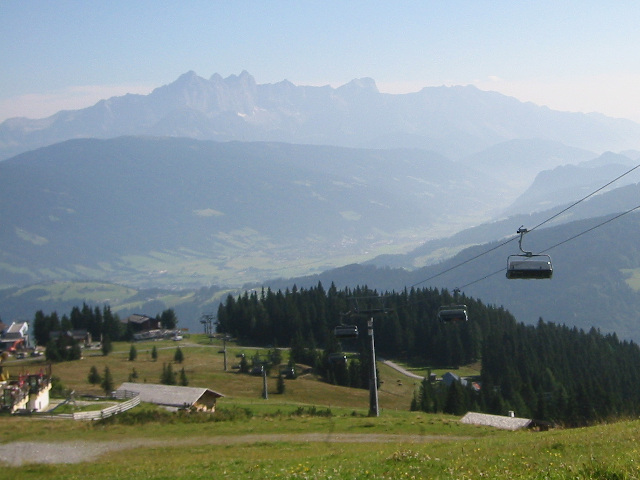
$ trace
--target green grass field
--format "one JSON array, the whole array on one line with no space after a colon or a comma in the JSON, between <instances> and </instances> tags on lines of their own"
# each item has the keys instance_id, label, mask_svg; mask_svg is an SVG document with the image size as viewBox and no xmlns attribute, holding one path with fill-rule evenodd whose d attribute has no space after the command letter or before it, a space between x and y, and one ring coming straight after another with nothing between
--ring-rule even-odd
<instances>
[{"instance_id":1,"label":"green grass field","mask_svg":"<svg viewBox=\"0 0 640 480\"><path fill-rule=\"evenodd\" d=\"M417 382L381 365L380 417L368 417L368 392L326 385L309 374L287 381L284 395L275 394L276 378L269 378L269 399L261 398L262 379L224 370L220 345L198 335L181 341L185 359L182 365L174 365L174 371L184 367L192 386L205 386L226 395L218 401L219 417L228 420L214 421L211 415L180 415L164 413L150 406L141 406L110 421L84 422L26 417L0 417L0 458L4 450L17 446L23 454L30 448L42 455L49 447L78 452L88 448L86 461L78 463L39 463L36 452L32 463L0 468L0 479L208 479L212 478L249 479L389 479L412 478L470 479L485 478L510 479L640 479L640 420L630 420L574 430L555 429L548 432L519 431L511 432L461 424L457 417L411 412L407 411ZM139 375L138 381L158 382L163 364L172 361L177 342L136 343L137 360L128 362L129 344L116 342L114 352L105 358L99 351L87 351L83 360L53 365L53 374L77 392L101 393L86 380L91 365L101 371L108 365L117 386L128 377L134 367ZM228 348L230 367L239 352L251 357L256 350L234 346ZM159 360L152 361L149 352L154 344L158 348ZM36 449L30 442L42 442Z\"/></svg>"}]
</instances>

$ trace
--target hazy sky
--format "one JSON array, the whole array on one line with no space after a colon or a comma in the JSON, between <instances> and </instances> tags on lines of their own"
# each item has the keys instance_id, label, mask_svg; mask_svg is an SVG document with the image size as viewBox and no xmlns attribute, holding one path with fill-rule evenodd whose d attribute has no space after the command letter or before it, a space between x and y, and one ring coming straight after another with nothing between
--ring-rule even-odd
<instances>
[{"instance_id":1,"label":"hazy sky","mask_svg":"<svg viewBox=\"0 0 640 480\"><path fill-rule=\"evenodd\" d=\"M285 79L299 85L341 85L355 78L372 77L382 92L409 93L427 86L471 84L560 110L597 112L640 121L640 2L566 1L446 1L338 1L270 0L186 1L0 0L0 121L12 116L44 117L63 109L75 109L92 105L100 99L127 93L147 93L190 70L207 79L216 72L225 77L246 70L260 83L275 83Z\"/></svg>"}]
</instances>

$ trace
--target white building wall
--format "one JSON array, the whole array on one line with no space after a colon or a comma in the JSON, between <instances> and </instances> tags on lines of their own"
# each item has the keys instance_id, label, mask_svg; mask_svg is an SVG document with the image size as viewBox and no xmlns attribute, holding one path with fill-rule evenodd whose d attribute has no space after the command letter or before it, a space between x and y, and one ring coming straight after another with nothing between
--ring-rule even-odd
<instances>
[{"instance_id":1,"label":"white building wall","mask_svg":"<svg viewBox=\"0 0 640 480\"><path fill-rule=\"evenodd\" d=\"M51 388L51 384L49 382L46 387L41 390L36 394L29 394L29 401L27 407L29 410L36 411L42 411L46 409L50 403L50 399L49 392Z\"/></svg>"}]
</instances>

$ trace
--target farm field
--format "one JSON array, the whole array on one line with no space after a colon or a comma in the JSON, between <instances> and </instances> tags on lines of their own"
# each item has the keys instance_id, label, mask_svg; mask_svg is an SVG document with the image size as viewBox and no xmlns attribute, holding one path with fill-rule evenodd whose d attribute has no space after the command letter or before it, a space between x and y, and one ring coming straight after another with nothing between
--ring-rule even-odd
<instances>
[{"instance_id":1,"label":"farm field","mask_svg":"<svg viewBox=\"0 0 640 480\"><path fill-rule=\"evenodd\" d=\"M173 369L185 367L191 386L205 386L226 395L218 401L218 422L210 415L175 415L144 405L112 419L98 422L79 422L31 417L4 417L0 423L0 479L81 479L187 479L231 478L337 479L458 478L605 479L640 478L640 421L632 420L580 429L556 429L546 432L521 431L513 432L461 424L458 417L407 411L417 380L410 379L383 365L379 365L382 384L379 394L381 410L379 418L368 417L368 392L332 386L318 381L310 373L286 382L285 394L275 394L275 377L269 379L269 399L261 398L262 378L225 371L220 346L199 335L181 341L185 361ZM172 361L177 341L136 343L137 360L127 360L131 344L117 342L109 357L87 350L83 360L53 365L53 373L67 387L79 392L101 393L87 382L88 369L110 367L116 386L126 380L134 367L141 381L158 382L163 363ZM253 354L256 350L235 346L228 347L229 366L236 361L236 353ZM159 356L153 362L148 351L155 345Z\"/></svg>"}]
</instances>

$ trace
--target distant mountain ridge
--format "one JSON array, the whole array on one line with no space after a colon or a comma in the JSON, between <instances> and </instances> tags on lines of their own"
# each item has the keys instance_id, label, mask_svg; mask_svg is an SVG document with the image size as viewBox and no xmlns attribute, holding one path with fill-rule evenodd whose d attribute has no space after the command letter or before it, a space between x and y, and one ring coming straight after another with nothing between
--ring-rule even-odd
<instances>
[{"instance_id":1,"label":"distant mountain ridge","mask_svg":"<svg viewBox=\"0 0 640 480\"><path fill-rule=\"evenodd\" d=\"M368 78L356 79L338 88L295 85L286 80L273 84L258 84L247 71L224 78L215 73L208 81L191 71L182 75L173 83L156 88L148 95L126 95L103 100L85 109L59 112L45 119L11 118L0 124L0 160L32 149L75 138L111 138L124 135L174 136L220 141L271 141L301 144L330 145L363 148L420 148L434 151L454 159L461 158L508 140L534 138L552 141L597 152L640 148L640 124L625 120L608 118L603 115L558 112L497 93L482 91L472 86L428 87L414 93L396 95L379 93L374 80Z\"/></svg>"},{"instance_id":2,"label":"distant mountain ridge","mask_svg":"<svg viewBox=\"0 0 640 480\"><path fill-rule=\"evenodd\" d=\"M636 171L638 162L625 155L606 152L602 156L575 164L567 164L539 172L532 183L523 194L518 197L514 203L504 210L503 215L513 215L524 212L534 213L547 210L557 205L570 204L596 192L600 194L604 192L622 188L626 185L640 182L640 171ZM606 185L621 177L609 186Z\"/></svg>"}]
</instances>

